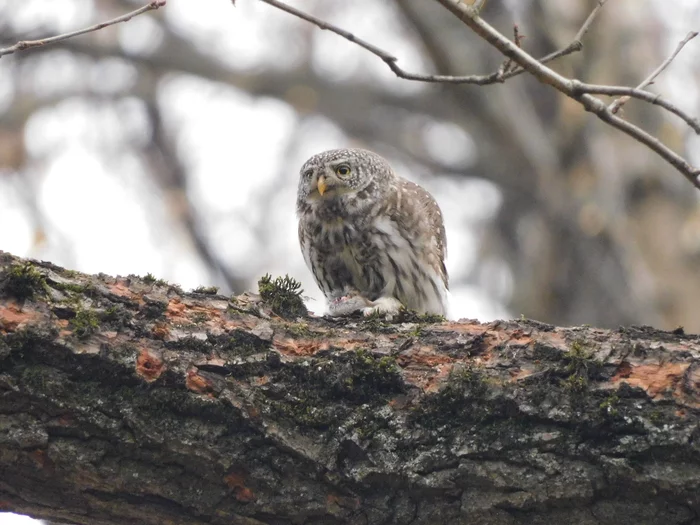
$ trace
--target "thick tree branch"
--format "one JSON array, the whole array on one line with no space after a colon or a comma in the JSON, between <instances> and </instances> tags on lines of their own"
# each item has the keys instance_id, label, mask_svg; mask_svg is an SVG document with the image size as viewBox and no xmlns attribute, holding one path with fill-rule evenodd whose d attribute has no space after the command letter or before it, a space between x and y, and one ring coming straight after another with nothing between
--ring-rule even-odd
<instances>
[{"instance_id":1,"label":"thick tree branch","mask_svg":"<svg viewBox=\"0 0 700 525\"><path fill-rule=\"evenodd\" d=\"M0 57L31 48L39 47L52 44L72 38L84 34L100 30L106 27L131 20L134 17L152 10L155 10L166 5L166 0L157 0L116 18L85 28L67 33L41 39L20 41L9 47L0 49Z\"/></svg>"},{"instance_id":2,"label":"thick tree branch","mask_svg":"<svg viewBox=\"0 0 700 525\"><path fill-rule=\"evenodd\" d=\"M558 328L538 322L435 322L406 313L397 324L361 319L337 320L304 316L289 289L266 285L263 297L251 294L230 298L204 293L187 293L153 278L86 276L45 263L28 262L0 252L0 500L3 509L75 523L217 524L314 523L473 523L488 524L549 522L622 524L691 523L700 514L700 456L697 445L700 398L700 338L639 327L610 331L588 328Z\"/></svg>"}]
</instances>

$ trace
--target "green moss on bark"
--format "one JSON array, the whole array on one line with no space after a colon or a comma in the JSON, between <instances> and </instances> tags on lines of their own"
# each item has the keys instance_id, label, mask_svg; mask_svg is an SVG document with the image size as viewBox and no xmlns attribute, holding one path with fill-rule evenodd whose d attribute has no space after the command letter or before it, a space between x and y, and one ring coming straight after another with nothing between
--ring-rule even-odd
<instances>
[{"instance_id":1,"label":"green moss on bark","mask_svg":"<svg viewBox=\"0 0 700 525\"><path fill-rule=\"evenodd\" d=\"M274 313L284 318L293 318L302 316L306 316L308 312L303 302L301 284L294 279L288 276L282 277L278 277L273 280L271 276L267 274L258 281L259 293L263 301L269 305Z\"/></svg>"},{"instance_id":2,"label":"green moss on bark","mask_svg":"<svg viewBox=\"0 0 700 525\"><path fill-rule=\"evenodd\" d=\"M48 287L44 275L32 264L28 262L23 264L13 264L7 269L0 278L0 292L3 295L13 297L21 301L30 299L36 296L45 294Z\"/></svg>"}]
</instances>

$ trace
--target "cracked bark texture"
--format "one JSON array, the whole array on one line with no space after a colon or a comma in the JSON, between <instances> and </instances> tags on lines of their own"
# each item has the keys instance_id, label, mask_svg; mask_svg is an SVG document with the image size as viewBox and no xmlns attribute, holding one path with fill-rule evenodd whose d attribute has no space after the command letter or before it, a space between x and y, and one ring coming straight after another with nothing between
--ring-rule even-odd
<instances>
[{"instance_id":1,"label":"cracked bark texture","mask_svg":"<svg viewBox=\"0 0 700 525\"><path fill-rule=\"evenodd\" d=\"M545 524L700 524L699 337L641 327L604 330L588 327L560 328L534 321L436 322L406 314L392 324L379 319L281 318L255 294L230 298L206 293L183 293L179 288L150 278L90 276L0 252L0 509L61 521L88 524Z\"/></svg>"}]
</instances>

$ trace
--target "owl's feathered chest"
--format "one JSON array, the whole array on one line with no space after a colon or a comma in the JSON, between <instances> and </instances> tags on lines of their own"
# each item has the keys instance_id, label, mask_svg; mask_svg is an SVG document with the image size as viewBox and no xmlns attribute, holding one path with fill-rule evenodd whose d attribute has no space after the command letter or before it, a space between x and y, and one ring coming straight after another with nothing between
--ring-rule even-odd
<instances>
[{"instance_id":1,"label":"owl's feathered chest","mask_svg":"<svg viewBox=\"0 0 700 525\"><path fill-rule=\"evenodd\" d=\"M316 279L327 294L332 291L341 291L349 285L362 290L372 290L374 295L379 294L384 285L380 273L372 269L380 255L377 249L377 230L374 224L375 211L369 210L362 214L353 214L341 206L329 202L329 205L308 210L300 215L300 239L307 264L313 269Z\"/></svg>"},{"instance_id":2,"label":"owl's feathered chest","mask_svg":"<svg viewBox=\"0 0 700 525\"><path fill-rule=\"evenodd\" d=\"M328 216L320 215L311 219L309 225L311 229L310 249L321 257L332 260L337 259L343 263L350 272L354 280L363 281L361 265L370 259L373 245L372 238L372 226L369 218L363 218L357 222L348 217L341 215L334 215Z\"/></svg>"}]
</instances>

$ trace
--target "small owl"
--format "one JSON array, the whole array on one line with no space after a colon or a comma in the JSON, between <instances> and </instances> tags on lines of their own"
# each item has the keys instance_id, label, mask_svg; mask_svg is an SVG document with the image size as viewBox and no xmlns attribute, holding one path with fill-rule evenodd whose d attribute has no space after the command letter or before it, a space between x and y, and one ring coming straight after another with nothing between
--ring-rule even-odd
<instances>
[{"instance_id":1,"label":"small owl","mask_svg":"<svg viewBox=\"0 0 700 525\"><path fill-rule=\"evenodd\" d=\"M366 316L374 312L393 316L402 306L422 313L447 315L448 277L445 266L446 238L441 211L432 196L421 187L396 175L386 160L372 152L360 149L336 149L312 156L301 168L297 200L297 211L299 218L299 238L305 261L328 301L329 313L334 316L349 314L361 309Z\"/></svg>"}]
</instances>

